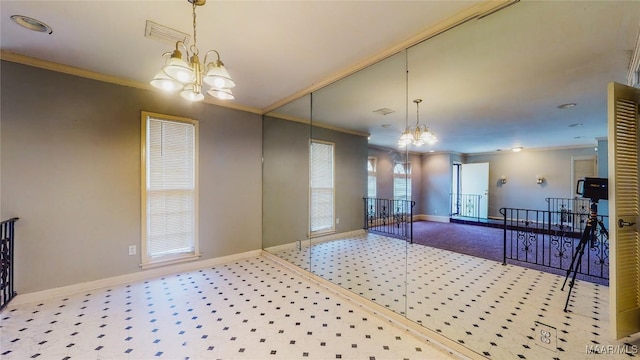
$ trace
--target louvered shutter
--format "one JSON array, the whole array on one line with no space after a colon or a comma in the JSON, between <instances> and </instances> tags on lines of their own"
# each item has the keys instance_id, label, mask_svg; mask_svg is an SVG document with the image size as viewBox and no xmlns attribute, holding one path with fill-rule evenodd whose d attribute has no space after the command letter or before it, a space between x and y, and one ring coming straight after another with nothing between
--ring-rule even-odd
<instances>
[{"instance_id":1,"label":"louvered shutter","mask_svg":"<svg viewBox=\"0 0 640 360\"><path fill-rule=\"evenodd\" d=\"M640 90L611 82L608 89L609 103L608 137L609 173L610 252L610 315L613 336L617 339L640 331L640 243L638 233L639 198L638 193L638 119L638 99L640 99Z\"/></svg>"}]
</instances>

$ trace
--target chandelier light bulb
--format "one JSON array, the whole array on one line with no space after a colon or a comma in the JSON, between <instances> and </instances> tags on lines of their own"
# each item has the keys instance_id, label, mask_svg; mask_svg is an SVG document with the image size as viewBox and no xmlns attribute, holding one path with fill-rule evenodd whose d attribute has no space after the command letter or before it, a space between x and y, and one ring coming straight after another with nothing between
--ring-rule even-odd
<instances>
[{"instance_id":1,"label":"chandelier light bulb","mask_svg":"<svg viewBox=\"0 0 640 360\"><path fill-rule=\"evenodd\" d=\"M191 85L187 87L180 93L181 97L190 101L200 101L204 99L204 95L197 91L196 91L192 85Z\"/></svg>"},{"instance_id":2,"label":"chandelier light bulb","mask_svg":"<svg viewBox=\"0 0 640 360\"><path fill-rule=\"evenodd\" d=\"M206 93L210 95L217 98L223 100L231 100L235 99L230 89L219 89L213 88Z\"/></svg>"},{"instance_id":3,"label":"chandelier light bulb","mask_svg":"<svg viewBox=\"0 0 640 360\"><path fill-rule=\"evenodd\" d=\"M184 87L182 84L168 76L164 71L159 71L154 78L150 83L153 86L168 92L174 92L180 90Z\"/></svg>"}]
</instances>

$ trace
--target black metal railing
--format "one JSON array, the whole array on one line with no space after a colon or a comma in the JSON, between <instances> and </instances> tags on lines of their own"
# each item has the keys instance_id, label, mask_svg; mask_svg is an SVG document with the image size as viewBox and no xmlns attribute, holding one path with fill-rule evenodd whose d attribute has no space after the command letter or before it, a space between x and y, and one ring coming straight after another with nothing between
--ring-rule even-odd
<instances>
[{"instance_id":1,"label":"black metal railing","mask_svg":"<svg viewBox=\"0 0 640 360\"><path fill-rule=\"evenodd\" d=\"M480 219L480 202L483 195L475 194L456 194L450 193L451 212L449 216L455 216L475 218L478 220Z\"/></svg>"},{"instance_id":2,"label":"black metal railing","mask_svg":"<svg viewBox=\"0 0 640 360\"><path fill-rule=\"evenodd\" d=\"M589 215L583 221L580 213L570 212L507 208L503 208L499 210L503 216L504 242L503 265L509 260L523 263L534 264L544 268L548 268L566 271L570 266L587 223ZM609 279L609 241L608 237L601 228L596 228L594 240L590 241L580 262L577 267L579 274L601 279ZM597 221L603 223L608 222L608 216L597 215Z\"/></svg>"},{"instance_id":3,"label":"black metal railing","mask_svg":"<svg viewBox=\"0 0 640 360\"><path fill-rule=\"evenodd\" d=\"M583 230L589 215L590 211L590 200L582 198L544 198L548 205L547 209L550 213L551 217L550 223L572 225L575 227L582 226ZM579 220L578 225L573 221Z\"/></svg>"},{"instance_id":4,"label":"black metal railing","mask_svg":"<svg viewBox=\"0 0 640 360\"><path fill-rule=\"evenodd\" d=\"M0 311L16 296L16 292L14 290L14 270L13 266L14 262L14 225L18 218L13 218L0 223Z\"/></svg>"},{"instance_id":5,"label":"black metal railing","mask_svg":"<svg viewBox=\"0 0 640 360\"><path fill-rule=\"evenodd\" d=\"M364 208L364 229L373 232L390 235L404 239L413 242L413 208L415 205L415 201L374 198L363 198Z\"/></svg>"}]
</instances>

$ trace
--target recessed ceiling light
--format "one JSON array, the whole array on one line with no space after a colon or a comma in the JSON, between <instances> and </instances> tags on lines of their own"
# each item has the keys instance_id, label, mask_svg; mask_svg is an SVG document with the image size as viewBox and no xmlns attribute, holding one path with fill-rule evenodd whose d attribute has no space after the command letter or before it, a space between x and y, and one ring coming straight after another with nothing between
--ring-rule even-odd
<instances>
[{"instance_id":1,"label":"recessed ceiling light","mask_svg":"<svg viewBox=\"0 0 640 360\"><path fill-rule=\"evenodd\" d=\"M559 105L558 104L557 108L562 109L566 109L575 107L578 104L574 103L567 103Z\"/></svg>"},{"instance_id":2,"label":"recessed ceiling light","mask_svg":"<svg viewBox=\"0 0 640 360\"><path fill-rule=\"evenodd\" d=\"M523 150L523 147L513 147L512 150L514 152L519 152Z\"/></svg>"},{"instance_id":3,"label":"recessed ceiling light","mask_svg":"<svg viewBox=\"0 0 640 360\"><path fill-rule=\"evenodd\" d=\"M39 20L22 15L13 15L9 17L17 24L27 29L38 32L44 32L50 34L53 32L52 28L43 22Z\"/></svg>"},{"instance_id":4,"label":"recessed ceiling light","mask_svg":"<svg viewBox=\"0 0 640 360\"><path fill-rule=\"evenodd\" d=\"M568 125L568 127L581 127L584 125L581 123L575 123Z\"/></svg>"},{"instance_id":5,"label":"recessed ceiling light","mask_svg":"<svg viewBox=\"0 0 640 360\"><path fill-rule=\"evenodd\" d=\"M381 127L385 128L389 128L393 125L389 124L382 124Z\"/></svg>"}]
</instances>

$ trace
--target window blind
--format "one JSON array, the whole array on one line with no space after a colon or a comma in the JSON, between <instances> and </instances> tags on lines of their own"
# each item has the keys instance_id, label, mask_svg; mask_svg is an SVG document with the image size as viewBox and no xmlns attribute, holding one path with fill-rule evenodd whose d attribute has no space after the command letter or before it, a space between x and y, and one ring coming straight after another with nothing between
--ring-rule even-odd
<instances>
[{"instance_id":1,"label":"window blind","mask_svg":"<svg viewBox=\"0 0 640 360\"><path fill-rule=\"evenodd\" d=\"M149 118L147 123L146 162L146 196L147 216L146 247L147 257L151 260L165 256L195 252L195 229L196 225L195 192L195 126L189 123Z\"/></svg>"},{"instance_id":2,"label":"window blind","mask_svg":"<svg viewBox=\"0 0 640 360\"><path fill-rule=\"evenodd\" d=\"M334 230L334 144L315 141L312 141L310 152L310 185L311 189L310 210L310 222L311 232L326 232Z\"/></svg>"}]
</instances>

